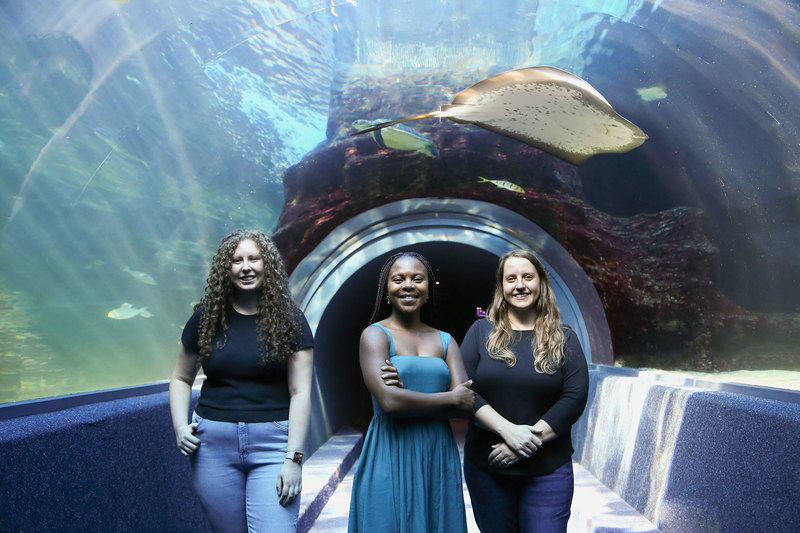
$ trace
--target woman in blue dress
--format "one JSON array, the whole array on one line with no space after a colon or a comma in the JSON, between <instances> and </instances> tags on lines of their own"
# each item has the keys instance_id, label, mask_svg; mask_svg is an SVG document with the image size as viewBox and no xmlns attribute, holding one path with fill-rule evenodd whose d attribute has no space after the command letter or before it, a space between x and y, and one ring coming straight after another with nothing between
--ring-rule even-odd
<instances>
[{"instance_id":1,"label":"woman in blue dress","mask_svg":"<svg viewBox=\"0 0 800 533\"><path fill-rule=\"evenodd\" d=\"M425 306L435 285L432 269L425 258L413 252L402 252L389 258L382 268L371 324L361 333L359 358L364 381L372 396L374 415L367 431L353 484L348 532L392 533L466 532L466 523L459 452L448 421L450 417L467 417L471 415L474 399L457 344L449 335L424 323L423 314L431 305Z\"/></svg>"}]
</instances>

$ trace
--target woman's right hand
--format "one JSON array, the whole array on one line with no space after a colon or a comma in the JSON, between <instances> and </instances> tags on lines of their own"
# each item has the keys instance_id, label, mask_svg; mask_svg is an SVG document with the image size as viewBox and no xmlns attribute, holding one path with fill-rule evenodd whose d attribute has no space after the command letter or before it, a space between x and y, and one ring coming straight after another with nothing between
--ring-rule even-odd
<instances>
[{"instance_id":1,"label":"woman's right hand","mask_svg":"<svg viewBox=\"0 0 800 533\"><path fill-rule=\"evenodd\" d=\"M404 386L398 371L390 361L386 359L385 364L381 368L381 374L380 376L386 386L395 386L399 388L404 388Z\"/></svg>"},{"instance_id":2,"label":"woman's right hand","mask_svg":"<svg viewBox=\"0 0 800 533\"><path fill-rule=\"evenodd\" d=\"M492 451L488 457L489 465L496 468L506 468L520 461L522 457L512 451L506 443L503 442L492 445Z\"/></svg>"},{"instance_id":3,"label":"woman's right hand","mask_svg":"<svg viewBox=\"0 0 800 533\"><path fill-rule=\"evenodd\" d=\"M528 425L520 425L509 423L499 434L512 451L521 456L527 458L537 451L542 445L542 441L535 431L533 427Z\"/></svg>"},{"instance_id":4,"label":"woman's right hand","mask_svg":"<svg viewBox=\"0 0 800 533\"><path fill-rule=\"evenodd\" d=\"M471 413L474 407L475 395L471 388L472 384L472 380L467 380L467 381L456 386L451 392L455 399L455 407L462 411Z\"/></svg>"},{"instance_id":5,"label":"woman's right hand","mask_svg":"<svg viewBox=\"0 0 800 533\"><path fill-rule=\"evenodd\" d=\"M185 457L195 452L200 445L201 441L195 434L198 423L193 423L182 426L176 434L177 444L179 450Z\"/></svg>"}]
</instances>

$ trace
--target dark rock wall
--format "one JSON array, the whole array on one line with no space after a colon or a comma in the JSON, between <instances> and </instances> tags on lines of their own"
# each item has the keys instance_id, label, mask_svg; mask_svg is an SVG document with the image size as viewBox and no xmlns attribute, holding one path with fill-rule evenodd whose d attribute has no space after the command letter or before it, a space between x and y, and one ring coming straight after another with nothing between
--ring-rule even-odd
<instances>
[{"instance_id":1,"label":"dark rock wall","mask_svg":"<svg viewBox=\"0 0 800 533\"><path fill-rule=\"evenodd\" d=\"M627 365L690 369L721 370L764 364L769 366L800 364L800 322L789 316L761 314L748 311L725 297L713 280L713 262L719 251L708 235L704 210L696 207L684 206L619 218L593 207L584 193L582 178L574 166L530 146L480 128L431 119L408 124L434 142L441 153L436 158L412 151L382 149L369 134L348 136L348 125L362 112L371 119L378 115L375 109L359 109L355 102L379 100L389 117L409 116L429 108L423 101L435 100L439 85L432 81L427 89L431 97L414 100L413 104L390 98L386 91L373 98L354 98L359 91L351 87L349 99L338 94L329 124L330 143L309 153L301 162L287 170L284 177L285 203L274 235L291 271L332 229L351 217L383 204L409 198L438 197L483 200L513 210L539 225L571 254L593 281L606 310L617 360ZM509 181L525 190L521 193L481 182L480 178ZM594 158L621 157L616 154L603 154Z\"/></svg>"}]
</instances>

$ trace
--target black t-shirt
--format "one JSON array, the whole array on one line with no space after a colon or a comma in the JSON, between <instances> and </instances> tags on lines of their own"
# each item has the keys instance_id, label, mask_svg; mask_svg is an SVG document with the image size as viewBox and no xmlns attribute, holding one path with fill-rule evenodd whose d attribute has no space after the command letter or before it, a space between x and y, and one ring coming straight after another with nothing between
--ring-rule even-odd
<instances>
[{"instance_id":1,"label":"black t-shirt","mask_svg":"<svg viewBox=\"0 0 800 533\"><path fill-rule=\"evenodd\" d=\"M572 330L565 328L566 339L564 365L552 375L535 372L532 345L533 331L517 331L511 346L517 360L515 366L509 368L505 362L489 356L486 345L492 326L490 320L482 319L474 323L465 336L461 350L468 377L473 380L472 388L476 393L475 411L487 404L512 423L533 425L541 419L545 420L557 434L557 438L544 444L531 458L524 459L507 468L494 468L489 465L488 458L493 445L503 441L496 433L482 429L471 420L469 425L465 443L465 456L475 466L496 474L537 476L550 473L571 459L573 451L571 440L571 426L580 418L586 403L588 392L588 367L578 339Z\"/></svg>"},{"instance_id":2,"label":"black t-shirt","mask_svg":"<svg viewBox=\"0 0 800 533\"><path fill-rule=\"evenodd\" d=\"M256 329L256 315L242 315L230 308L225 320L229 328L224 336L221 331L213 341L211 355L203 361L203 369L206 376L196 411L200 417L223 422L267 422L287 419L290 399L287 376L287 366L285 362L268 361L266 366L262 361ZM182 342L186 349L198 354L198 330L203 308L201 307L190 317L183 331ZM302 312L298 311L303 327L298 349L313 348L314 344L312 332Z\"/></svg>"}]
</instances>

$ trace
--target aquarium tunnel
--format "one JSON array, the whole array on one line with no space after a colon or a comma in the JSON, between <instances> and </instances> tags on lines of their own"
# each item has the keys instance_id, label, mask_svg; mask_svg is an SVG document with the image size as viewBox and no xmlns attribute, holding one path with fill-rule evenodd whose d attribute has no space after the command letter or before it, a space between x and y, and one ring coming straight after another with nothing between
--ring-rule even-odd
<instances>
[{"instance_id":1,"label":"aquarium tunnel","mask_svg":"<svg viewBox=\"0 0 800 533\"><path fill-rule=\"evenodd\" d=\"M535 250L548 271L564 322L578 334L588 361L608 364L613 361L611 341L601 302L589 278L559 244L534 224L513 212L486 202L445 199L423 198L400 201L369 210L347 221L330 233L294 270L290 279L290 286L317 337L316 349L322 356L317 359L315 383L320 401L318 416L321 422L312 433L322 433L315 438L324 440L341 425L364 423L352 414L370 411L368 395L360 377L357 354L359 334L368 322L372 309L363 302L374 302L379 269L386 257L398 251L409 250L420 252L435 265L437 301L440 326L460 341L476 315L476 309L485 308L494 290L494 278L498 258L507 251L518 248Z\"/></svg>"},{"instance_id":2,"label":"aquarium tunnel","mask_svg":"<svg viewBox=\"0 0 800 533\"><path fill-rule=\"evenodd\" d=\"M313 328L316 342L312 425L301 531L310 531L358 457L358 442L372 409L358 369L358 337L370 316L381 261L399 250L415 250L429 257L436 273L440 325L458 340L489 302L497 258L514 247L537 252L550 274L564 321L577 332L591 369L590 403L573 431L575 469L598 505L578 497L573 524L578 530L695 531L793 531L800 522L800 455L800 246L800 7L795 0L228 0L12 0L0 2L0 509L0 531L115 531L185 531L185 517L203 515L170 428L167 389L183 327L203 293L211 257L223 236L240 227L257 227L272 236L285 261L293 295ZM563 80L565 91L545 92L547 76ZM495 89L515 103L506 109L491 103ZM414 118L373 132L357 132L377 123Z\"/></svg>"}]
</instances>

